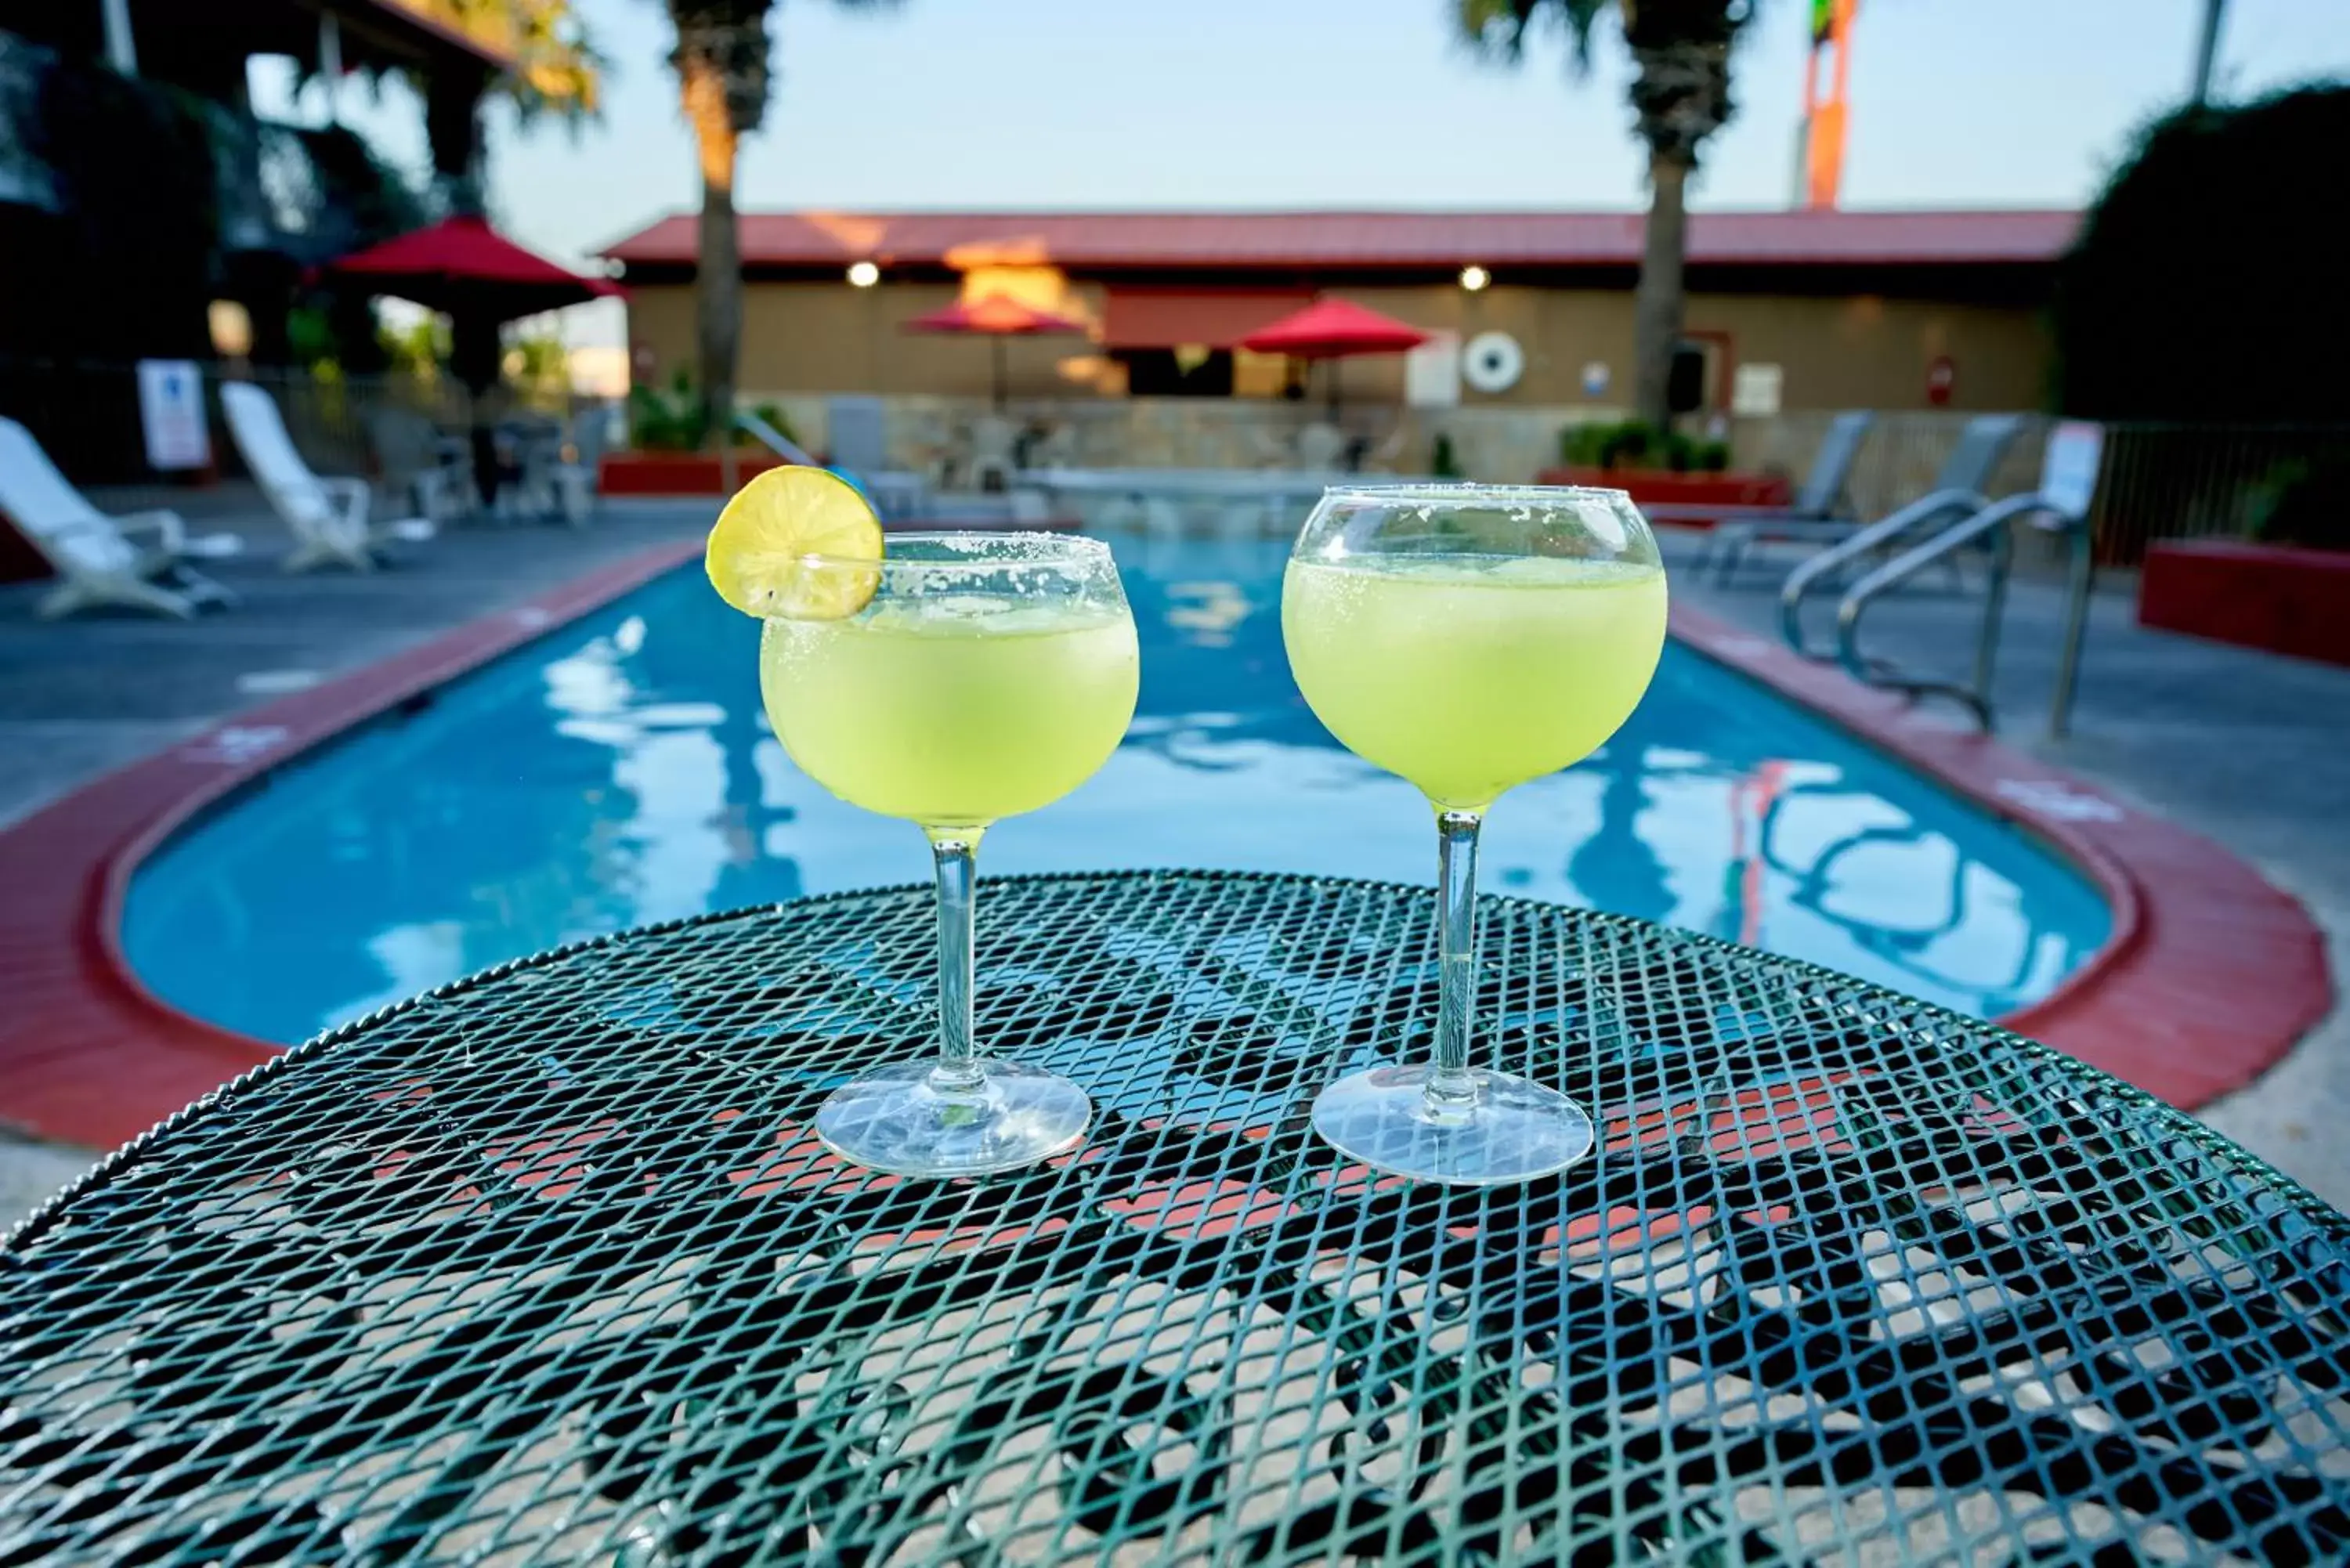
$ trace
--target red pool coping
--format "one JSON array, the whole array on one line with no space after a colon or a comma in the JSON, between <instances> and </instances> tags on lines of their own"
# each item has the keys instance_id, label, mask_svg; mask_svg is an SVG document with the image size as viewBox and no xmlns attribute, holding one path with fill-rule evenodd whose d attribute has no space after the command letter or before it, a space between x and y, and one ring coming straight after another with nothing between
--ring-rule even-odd
<instances>
[{"instance_id":1,"label":"red pool coping","mask_svg":"<svg viewBox=\"0 0 2350 1568\"><path fill-rule=\"evenodd\" d=\"M2183 1109L2192 1109L2249 1084L2282 1058L2333 1009L2334 994L2323 933L2299 903L2229 850L2168 820L2138 810L2101 786L2002 745L1994 739L1931 723L1897 694L1855 682L1834 667L1804 659L1783 646L1676 603L1670 627L1681 643L1755 680L2040 839L2094 880L2112 911L2112 930L2106 944L2049 996L1997 1022L2109 1073Z\"/></svg>"},{"instance_id":2,"label":"red pool coping","mask_svg":"<svg viewBox=\"0 0 2350 1568\"><path fill-rule=\"evenodd\" d=\"M99 1147L113 1147L278 1051L275 1045L204 1023L154 996L130 968L118 942L124 896L137 865L199 810L320 742L548 633L695 556L698 541L658 546L320 686L240 712L201 735L99 778L0 833L0 1122L37 1136ZM2188 1109L2252 1081L2328 1012L2334 996L2321 934L2299 905L2219 846L2120 802L2100 788L1986 740L1920 722L1903 702L1700 613L1675 607L1672 629L1687 646L1768 686L2036 836L2095 880L2113 910L2110 940L2050 997L2002 1021Z\"/></svg>"},{"instance_id":3,"label":"red pool coping","mask_svg":"<svg viewBox=\"0 0 2350 1568\"><path fill-rule=\"evenodd\" d=\"M559 628L700 554L698 538L655 546L321 685L239 712L196 737L110 773L0 831L0 1123L45 1137L106 1149L125 1141L247 1069L279 1054L278 1046L195 1019L153 995L132 971L118 943L124 895L137 865L194 813L311 746Z\"/></svg>"}]
</instances>

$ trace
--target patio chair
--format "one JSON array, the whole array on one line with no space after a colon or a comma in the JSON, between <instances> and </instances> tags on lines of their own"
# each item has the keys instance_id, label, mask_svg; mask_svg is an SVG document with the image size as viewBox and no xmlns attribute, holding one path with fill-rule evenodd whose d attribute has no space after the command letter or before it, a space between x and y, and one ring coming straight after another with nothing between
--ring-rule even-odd
<instances>
[{"instance_id":1,"label":"patio chair","mask_svg":"<svg viewBox=\"0 0 2350 1568\"><path fill-rule=\"evenodd\" d=\"M428 518L403 518L369 525L370 490L365 479L320 477L312 472L294 446L276 403L261 387L243 381L223 385L220 394L233 438L248 469L296 543L281 565L287 573L336 564L364 573L380 566L390 541L429 539L436 530Z\"/></svg>"},{"instance_id":2,"label":"patio chair","mask_svg":"<svg viewBox=\"0 0 2350 1568\"><path fill-rule=\"evenodd\" d=\"M837 396L827 400L826 412L827 457L832 464L863 475L886 469L887 418L884 403L879 396Z\"/></svg>"},{"instance_id":3,"label":"patio chair","mask_svg":"<svg viewBox=\"0 0 2350 1568\"><path fill-rule=\"evenodd\" d=\"M1350 444L1347 436L1336 427L1322 421L1306 424L1299 431L1295 442L1296 466L1305 471L1318 472L1335 472L1342 467Z\"/></svg>"},{"instance_id":4,"label":"patio chair","mask_svg":"<svg viewBox=\"0 0 2350 1568\"><path fill-rule=\"evenodd\" d=\"M1892 515L1904 518L1918 509L1948 510L1970 500L1977 508L1984 504L1981 493L2025 421L2022 414L1993 414L1970 417L1926 494ZM1758 543L1778 541L1825 546L1841 543L1868 525L1855 518L1792 518L1729 523L1715 528L1717 548L1729 554L1717 556L1717 580L1726 580ZM1946 564L1956 573L1954 557Z\"/></svg>"},{"instance_id":5,"label":"patio chair","mask_svg":"<svg viewBox=\"0 0 2350 1568\"><path fill-rule=\"evenodd\" d=\"M1847 525L1852 520L1847 487L1853 467L1873 425L1875 415L1868 410L1847 410L1835 417L1803 483L1790 504L1783 507L1718 507L1665 504L1645 506L1642 510L1651 523L1711 522L1715 524L1691 565L1694 571L1712 570L1716 582L1727 582L1762 533L1780 538L1790 525Z\"/></svg>"},{"instance_id":6,"label":"patio chair","mask_svg":"<svg viewBox=\"0 0 2350 1568\"><path fill-rule=\"evenodd\" d=\"M1245 449L1243 460L1247 467L1261 470L1286 470L1294 465L1294 440L1261 425L1252 423L1244 429L1242 439Z\"/></svg>"},{"instance_id":7,"label":"patio chair","mask_svg":"<svg viewBox=\"0 0 2350 1568\"><path fill-rule=\"evenodd\" d=\"M1008 489L1016 468L1014 451L1019 430L1010 420L988 414L972 420L970 429L970 452L968 480L970 488L984 491Z\"/></svg>"},{"instance_id":8,"label":"patio chair","mask_svg":"<svg viewBox=\"0 0 2350 1568\"><path fill-rule=\"evenodd\" d=\"M600 465L608 429L609 410L599 402L576 412L569 422L566 439L555 455L548 474L559 514L573 526L582 526L601 512Z\"/></svg>"},{"instance_id":9,"label":"patio chair","mask_svg":"<svg viewBox=\"0 0 2350 1568\"><path fill-rule=\"evenodd\" d=\"M925 462L921 472L889 467L889 419L882 399L863 394L831 397L826 406L827 466L853 474L886 519L895 521L921 517L930 507L931 483L943 470ZM922 442L918 439L909 446L920 451Z\"/></svg>"},{"instance_id":10,"label":"patio chair","mask_svg":"<svg viewBox=\"0 0 2350 1568\"><path fill-rule=\"evenodd\" d=\"M1075 468L1078 458L1077 432L1074 425L1065 421L1055 421L1049 423L1031 444L1027 467L1042 469Z\"/></svg>"},{"instance_id":11,"label":"patio chair","mask_svg":"<svg viewBox=\"0 0 2350 1568\"><path fill-rule=\"evenodd\" d=\"M1408 445L1408 429L1399 423L1384 440L1367 449L1361 465L1363 472L1383 475L1396 474Z\"/></svg>"},{"instance_id":12,"label":"patio chair","mask_svg":"<svg viewBox=\"0 0 2350 1568\"><path fill-rule=\"evenodd\" d=\"M242 548L242 539L227 533L190 539L177 513L157 509L114 518L101 513L58 472L28 430L14 421L0 417L0 508L62 579L38 604L35 613L47 620L81 610L108 607L136 608L185 619L207 604L233 605L236 596L188 564L188 557L233 555ZM132 535L152 535L154 542L142 547Z\"/></svg>"},{"instance_id":13,"label":"patio chair","mask_svg":"<svg viewBox=\"0 0 2350 1568\"><path fill-rule=\"evenodd\" d=\"M495 481L490 508L494 519L544 521L560 516L557 474L567 437L564 423L541 410L509 408L492 426L490 448L495 454Z\"/></svg>"},{"instance_id":14,"label":"patio chair","mask_svg":"<svg viewBox=\"0 0 2350 1568\"><path fill-rule=\"evenodd\" d=\"M468 443L462 439L443 435L426 416L408 409L380 407L370 412L368 422L371 443L385 483L394 494L405 494L422 514L439 526L455 521L473 511L473 483Z\"/></svg>"}]
</instances>

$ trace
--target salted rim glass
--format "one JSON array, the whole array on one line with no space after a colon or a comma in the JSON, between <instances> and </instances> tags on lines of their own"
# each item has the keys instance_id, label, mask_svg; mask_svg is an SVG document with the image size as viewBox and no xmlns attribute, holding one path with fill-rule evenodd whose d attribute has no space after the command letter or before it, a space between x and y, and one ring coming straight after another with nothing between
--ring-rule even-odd
<instances>
[{"instance_id":1,"label":"salted rim glass","mask_svg":"<svg viewBox=\"0 0 2350 1568\"><path fill-rule=\"evenodd\" d=\"M1606 742L1639 702L1662 651L1666 601L1662 566L1648 524L1621 491L1462 484L1360 484L1327 490L1296 538L1284 579L1282 624L1293 673L1314 712L1347 750L1419 786L1435 811L1439 834L1439 999L1430 1060L1357 1071L1326 1087L1312 1107L1315 1130L1352 1159L1382 1170L1456 1185L1516 1182L1565 1168L1594 1147L1591 1118L1555 1088L1470 1062L1475 989L1475 859L1484 814L1507 790L1578 762Z\"/></svg>"},{"instance_id":2,"label":"salted rim glass","mask_svg":"<svg viewBox=\"0 0 2350 1568\"><path fill-rule=\"evenodd\" d=\"M760 657L763 696L775 734L803 770L850 805L916 823L931 844L937 888L939 1028L935 1055L879 1067L834 1092L817 1110L816 1133L835 1152L870 1169L922 1177L976 1176L1024 1167L1076 1146L1089 1126L1093 1106L1084 1089L1054 1073L979 1053L972 1028L974 856L986 829L1003 817L1041 808L1080 784L1107 760L1130 721L1139 674L1133 619L1108 546L1097 540L1045 533L893 533L881 560L809 555L799 557L801 603L861 607L834 618L767 618Z\"/></svg>"}]
</instances>

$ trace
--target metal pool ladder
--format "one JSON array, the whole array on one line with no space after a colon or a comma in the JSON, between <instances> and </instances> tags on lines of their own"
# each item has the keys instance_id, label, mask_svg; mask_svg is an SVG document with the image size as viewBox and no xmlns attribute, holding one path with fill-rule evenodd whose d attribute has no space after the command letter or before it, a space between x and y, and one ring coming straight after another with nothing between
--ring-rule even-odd
<instances>
[{"instance_id":1,"label":"metal pool ladder","mask_svg":"<svg viewBox=\"0 0 2350 1568\"><path fill-rule=\"evenodd\" d=\"M1794 652L1823 663L1832 658L1857 680L1914 698L1942 695L1966 706L1985 733L1996 728L1991 689L2017 521L2068 541L2067 610L2047 729L2052 739L2067 735L2095 570L2088 517L2103 451L2097 426L2068 422L2052 431L2039 489L1991 503L1972 493L1947 489L1927 495L1801 564L1787 578L1781 594L1782 633ZM1908 673L1861 652L1857 639L1862 617L1872 602L1937 563L1952 564L1958 552L1985 542L1991 556L1970 678L1964 683ZM1869 554L1889 550L1931 524L1935 531L1856 579L1838 601L1834 649L1814 647L1805 639L1802 604L1816 584L1837 581L1843 567Z\"/></svg>"}]
</instances>

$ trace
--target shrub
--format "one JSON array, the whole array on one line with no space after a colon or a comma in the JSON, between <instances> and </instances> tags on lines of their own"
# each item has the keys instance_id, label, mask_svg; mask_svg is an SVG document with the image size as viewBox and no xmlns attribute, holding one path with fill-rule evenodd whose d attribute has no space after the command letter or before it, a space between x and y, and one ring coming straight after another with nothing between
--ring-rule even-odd
<instances>
[{"instance_id":1,"label":"shrub","mask_svg":"<svg viewBox=\"0 0 2350 1568\"><path fill-rule=\"evenodd\" d=\"M788 418L778 405L770 400L755 405L751 411L753 416L762 421L795 445L802 445ZM738 434L738 441L745 438Z\"/></svg>"},{"instance_id":2,"label":"shrub","mask_svg":"<svg viewBox=\"0 0 2350 1568\"><path fill-rule=\"evenodd\" d=\"M637 450L653 452L691 452L701 450L707 431L707 422L690 373L681 369L675 373L667 394L652 385L632 386L629 398L630 442Z\"/></svg>"},{"instance_id":3,"label":"shrub","mask_svg":"<svg viewBox=\"0 0 2350 1568\"><path fill-rule=\"evenodd\" d=\"M2350 459L2333 458L2314 462L2296 461L2282 464L2265 478L2254 500L2252 518L2253 536L2264 541L2326 550L2350 550Z\"/></svg>"},{"instance_id":4,"label":"shrub","mask_svg":"<svg viewBox=\"0 0 2350 1568\"><path fill-rule=\"evenodd\" d=\"M1439 431L1434 440L1430 467L1430 473L1439 479L1456 480L1463 477L1463 472L1460 464L1452 439L1449 432Z\"/></svg>"},{"instance_id":5,"label":"shrub","mask_svg":"<svg viewBox=\"0 0 2350 1568\"><path fill-rule=\"evenodd\" d=\"M2350 338L2350 226L2341 220L2341 150L2350 143L2350 85L2288 90L2242 106L2186 108L2153 124L2095 203L2059 272L2054 306L2057 394L2065 414L2114 421L2328 421L2350 417L2350 381L2340 373L2338 346Z\"/></svg>"},{"instance_id":6,"label":"shrub","mask_svg":"<svg viewBox=\"0 0 2350 1568\"><path fill-rule=\"evenodd\" d=\"M1567 427L1561 431L1560 455L1565 465L1607 470L1666 470L1677 472L1719 472L1728 468L1730 452L1726 442L1693 440L1672 430L1660 431L1637 419L1619 422L1589 422Z\"/></svg>"},{"instance_id":7,"label":"shrub","mask_svg":"<svg viewBox=\"0 0 2350 1568\"><path fill-rule=\"evenodd\" d=\"M629 395L630 445L637 450L650 452L695 452L702 449L710 431L691 372L681 368L675 372L666 391L651 385L633 385ZM796 444L798 438L779 405L764 401L750 411ZM740 430L733 433L735 445L756 445L754 439Z\"/></svg>"},{"instance_id":8,"label":"shrub","mask_svg":"<svg viewBox=\"0 0 2350 1568\"><path fill-rule=\"evenodd\" d=\"M1600 467L1599 441L1604 433L1613 429L1612 425L1596 422L1584 422L1565 427L1560 433L1559 451L1561 462L1571 467Z\"/></svg>"}]
</instances>

